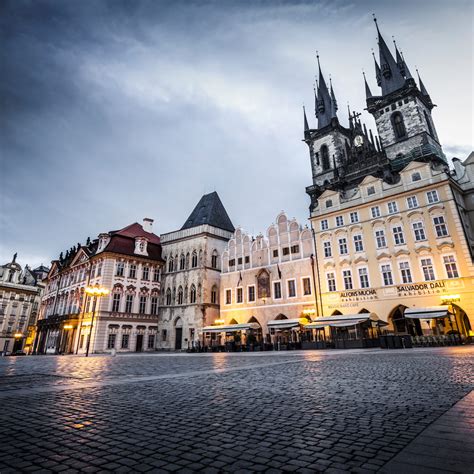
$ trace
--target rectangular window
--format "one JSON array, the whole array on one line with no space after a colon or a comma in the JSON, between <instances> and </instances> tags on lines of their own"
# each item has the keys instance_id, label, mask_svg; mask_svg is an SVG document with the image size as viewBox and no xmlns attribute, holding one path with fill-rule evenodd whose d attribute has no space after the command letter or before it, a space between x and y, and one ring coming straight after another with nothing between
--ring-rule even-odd
<instances>
[{"instance_id":1,"label":"rectangular window","mask_svg":"<svg viewBox=\"0 0 474 474\"><path fill-rule=\"evenodd\" d=\"M400 245L405 244L403 229L401 226L397 226L392 228L394 241L395 245Z\"/></svg>"},{"instance_id":2,"label":"rectangular window","mask_svg":"<svg viewBox=\"0 0 474 474\"><path fill-rule=\"evenodd\" d=\"M282 296L281 291L281 282L278 281L273 283L274 296L272 297L275 299L281 299Z\"/></svg>"},{"instance_id":3,"label":"rectangular window","mask_svg":"<svg viewBox=\"0 0 474 474\"><path fill-rule=\"evenodd\" d=\"M226 297L225 300L225 304L230 305L232 302L232 294L231 289L227 289L225 293Z\"/></svg>"},{"instance_id":4,"label":"rectangular window","mask_svg":"<svg viewBox=\"0 0 474 474\"><path fill-rule=\"evenodd\" d=\"M426 193L428 203L431 204L439 202L439 196L437 191L435 190L431 190Z\"/></svg>"},{"instance_id":5,"label":"rectangular window","mask_svg":"<svg viewBox=\"0 0 474 474\"><path fill-rule=\"evenodd\" d=\"M328 291L332 292L336 291L336 283L335 274L332 272L326 274L327 281Z\"/></svg>"},{"instance_id":6,"label":"rectangular window","mask_svg":"<svg viewBox=\"0 0 474 474\"><path fill-rule=\"evenodd\" d=\"M448 278L458 278L459 276L455 258L452 254L447 256L443 256L443 262L445 266L446 272Z\"/></svg>"},{"instance_id":7,"label":"rectangular window","mask_svg":"<svg viewBox=\"0 0 474 474\"><path fill-rule=\"evenodd\" d=\"M250 258L249 256L245 256L244 259L244 263L246 264L250 263Z\"/></svg>"},{"instance_id":8,"label":"rectangular window","mask_svg":"<svg viewBox=\"0 0 474 474\"><path fill-rule=\"evenodd\" d=\"M320 229L323 230L327 230L328 228L328 221L329 220L325 219L320 222Z\"/></svg>"},{"instance_id":9,"label":"rectangular window","mask_svg":"<svg viewBox=\"0 0 474 474\"><path fill-rule=\"evenodd\" d=\"M376 232L375 230L376 243L377 249L384 248L387 246L386 241L384 230L377 230Z\"/></svg>"},{"instance_id":10,"label":"rectangular window","mask_svg":"<svg viewBox=\"0 0 474 474\"><path fill-rule=\"evenodd\" d=\"M123 277L124 275L124 262L117 262L116 271L116 276Z\"/></svg>"},{"instance_id":11,"label":"rectangular window","mask_svg":"<svg viewBox=\"0 0 474 474\"><path fill-rule=\"evenodd\" d=\"M122 337L122 341L121 348L124 349L128 349L129 347L129 335L127 334L123 334Z\"/></svg>"},{"instance_id":12,"label":"rectangular window","mask_svg":"<svg viewBox=\"0 0 474 474\"><path fill-rule=\"evenodd\" d=\"M347 239L345 238L340 238L338 241L339 247L339 251L340 255L346 255L348 252Z\"/></svg>"},{"instance_id":13,"label":"rectangular window","mask_svg":"<svg viewBox=\"0 0 474 474\"><path fill-rule=\"evenodd\" d=\"M291 252L292 254L299 253L299 245L295 245L291 246Z\"/></svg>"},{"instance_id":14,"label":"rectangular window","mask_svg":"<svg viewBox=\"0 0 474 474\"><path fill-rule=\"evenodd\" d=\"M431 281L436 279L435 277L433 264L431 258L423 258L425 259L421 259L421 265L423 273L424 279L426 281Z\"/></svg>"},{"instance_id":15,"label":"rectangular window","mask_svg":"<svg viewBox=\"0 0 474 474\"><path fill-rule=\"evenodd\" d=\"M145 266L144 265L142 272L142 279L146 281L149 280L149 267Z\"/></svg>"},{"instance_id":16,"label":"rectangular window","mask_svg":"<svg viewBox=\"0 0 474 474\"><path fill-rule=\"evenodd\" d=\"M398 212L398 206L396 201L392 201L387 204L389 214L393 214Z\"/></svg>"},{"instance_id":17,"label":"rectangular window","mask_svg":"<svg viewBox=\"0 0 474 474\"><path fill-rule=\"evenodd\" d=\"M108 337L107 345L107 349L113 349L115 348L116 338L116 334L109 334Z\"/></svg>"},{"instance_id":18,"label":"rectangular window","mask_svg":"<svg viewBox=\"0 0 474 474\"><path fill-rule=\"evenodd\" d=\"M168 330L164 329L162 331L162 341L166 341L167 339L167 331Z\"/></svg>"},{"instance_id":19,"label":"rectangular window","mask_svg":"<svg viewBox=\"0 0 474 474\"><path fill-rule=\"evenodd\" d=\"M407 198L407 204L409 209L412 209L418 207L418 201L416 196L412 196Z\"/></svg>"},{"instance_id":20,"label":"rectangular window","mask_svg":"<svg viewBox=\"0 0 474 474\"><path fill-rule=\"evenodd\" d=\"M237 262L239 266L240 265L243 263L242 257L239 257Z\"/></svg>"},{"instance_id":21,"label":"rectangular window","mask_svg":"<svg viewBox=\"0 0 474 474\"><path fill-rule=\"evenodd\" d=\"M252 286L248 286L248 301L250 302L254 302L255 300L255 287L253 284Z\"/></svg>"},{"instance_id":22,"label":"rectangular window","mask_svg":"<svg viewBox=\"0 0 474 474\"><path fill-rule=\"evenodd\" d=\"M126 313L130 313L132 312L133 302L133 295L128 294L127 296L126 294L125 311Z\"/></svg>"},{"instance_id":23,"label":"rectangular window","mask_svg":"<svg viewBox=\"0 0 474 474\"><path fill-rule=\"evenodd\" d=\"M400 261L399 266L401 277L403 283L412 283L412 281L413 281L409 262L401 262Z\"/></svg>"},{"instance_id":24,"label":"rectangular window","mask_svg":"<svg viewBox=\"0 0 474 474\"><path fill-rule=\"evenodd\" d=\"M311 295L311 282L309 277L305 277L302 279L303 285L303 294L306 295Z\"/></svg>"},{"instance_id":25,"label":"rectangular window","mask_svg":"<svg viewBox=\"0 0 474 474\"><path fill-rule=\"evenodd\" d=\"M158 268L154 268L153 273L153 280L154 282L158 282L159 280L159 270Z\"/></svg>"},{"instance_id":26,"label":"rectangular window","mask_svg":"<svg viewBox=\"0 0 474 474\"><path fill-rule=\"evenodd\" d=\"M146 313L146 309L147 297L145 296L140 296L139 305L139 312L140 314L144 314Z\"/></svg>"},{"instance_id":27,"label":"rectangular window","mask_svg":"<svg viewBox=\"0 0 474 474\"><path fill-rule=\"evenodd\" d=\"M278 258L278 254L279 255L278 249L274 249L273 252L273 256L274 258Z\"/></svg>"},{"instance_id":28,"label":"rectangular window","mask_svg":"<svg viewBox=\"0 0 474 474\"><path fill-rule=\"evenodd\" d=\"M97 277L101 276L102 272L102 263L100 263L99 265L98 263L97 270Z\"/></svg>"},{"instance_id":29,"label":"rectangular window","mask_svg":"<svg viewBox=\"0 0 474 474\"><path fill-rule=\"evenodd\" d=\"M433 221L435 229L436 234L438 238L441 237L448 236L448 231L445 220L443 216L437 216L433 218Z\"/></svg>"},{"instance_id":30,"label":"rectangular window","mask_svg":"<svg viewBox=\"0 0 474 474\"><path fill-rule=\"evenodd\" d=\"M290 251L291 250L287 247L284 247L283 250L283 254L284 256L289 255Z\"/></svg>"},{"instance_id":31,"label":"rectangular window","mask_svg":"<svg viewBox=\"0 0 474 474\"><path fill-rule=\"evenodd\" d=\"M364 249L362 235L354 235L353 237L354 247L356 252L360 252L364 251Z\"/></svg>"},{"instance_id":32,"label":"rectangular window","mask_svg":"<svg viewBox=\"0 0 474 474\"><path fill-rule=\"evenodd\" d=\"M327 258L332 256L332 252L331 243L330 241L327 241L323 242L324 253L324 257L326 257Z\"/></svg>"},{"instance_id":33,"label":"rectangular window","mask_svg":"<svg viewBox=\"0 0 474 474\"><path fill-rule=\"evenodd\" d=\"M343 216L336 216L336 226L339 227L343 226L344 225L344 221Z\"/></svg>"},{"instance_id":34,"label":"rectangular window","mask_svg":"<svg viewBox=\"0 0 474 474\"><path fill-rule=\"evenodd\" d=\"M371 207L371 214L372 218L377 218L381 216L380 207L378 206L373 206L375 207Z\"/></svg>"},{"instance_id":35,"label":"rectangular window","mask_svg":"<svg viewBox=\"0 0 474 474\"><path fill-rule=\"evenodd\" d=\"M155 345L155 336L154 334L150 334L148 337L148 343L147 348L150 349L154 349Z\"/></svg>"},{"instance_id":36,"label":"rectangular window","mask_svg":"<svg viewBox=\"0 0 474 474\"><path fill-rule=\"evenodd\" d=\"M243 301L243 289L240 287L236 289L236 302L238 303L242 303Z\"/></svg>"},{"instance_id":37,"label":"rectangular window","mask_svg":"<svg viewBox=\"0 0 474 474\"><path fill-rule=\"evenodd\" d=\"M374 186L370 186L367 190L367 195L370 196L375 194L375 188Z\"/></svg>"},{"instance_id":38,"label":"rectangular window","mask_svg":"<svg viewBox=\"0 0 474 474\"><path fill-rule=\"evenodd\" d=\"M235 266L235 259L230 259L229 262L229 266L231 267Z\"/></svg>"},{"instance_id":39,"label":"rectangular window","mask_svg":"<svg viewBox=\"0 0 474 474\"><path fill-rule=\"evenodd\" d=\"M121 294L117 293L116 292L113 296L112 311L113 312L119 312L120 308L120 306Z\"/></svg>"},{"instance_id":40,"label":"rectangular window","mask_svg":"<svg viewBox=\"0 0 474 474\"><path fill-rule=\"evenodd\" d=\"M412 224L413 229L416 242L417 241L421 241L426 240L425 229L424 231L423 223L421 222L416 222Z\"/></svg>"},{"instance_id":41,"label":"rectangular window","mask_svg":"<svg viewBox=\"0 0 474 474\"><path fill-rule=\"evenodd\" d=\"M350 222L353 223L358 223L359 221L359 213L356 211L350 213Z\"/></svg>"},{"instance_id":42,"label":"rectangular window","mask_svg":"<svg viewBox=\"0 0 474 474\"><path fill-rule=\"evenodd\" d=\"M129 274L128 277L132 279L135 279L136 277L136 268L137 268L135 264L130 264L129 270Z\"/></svg>"},{"instance_id":43,"label":"rectangular window","mask_svg":"<svg viewBox=\"0 0 474 474\"><path fill-rule=\"evenodd\" d=\"M387 265L381 265L381 269L382 275L383 285L386 286L393 285L393 278L392 269L390 264L385 264Z\"/></svg>"},{"instance_id":44,"label":"rectangular window","mask_svg":"<svg viewBox=\"0 0 474 474\"><path fill-rule=\"evenodd\" d=\"M360 285L361 288L369 288L370 285L369 284L368 269L366 268L359 268L358 270Z\"/></svg>"},{"instance_id":45,"label":"rectangular window","mask_svg":"<svg viewBox=\"0 0 474 474\"><path fill-rule=\"evenodd\" d=\"M152 297L151 298L151 314L153 315L157 315L158 313L158 297L154 296Z\"/></svg>"},{"instance_id":46,"label":"rectangular window","mask_svg":"<svg viewBox=\"0 0 474 474\"><path fill-rule=\"evenodd\" d=\"M287 281L288 289L288 296L289 298L294 297L296 297L296 284L294 279Z\"/></svg>"},{"instance_id":47,"label":"rectangular window","mask_svg":"<svg viewBox=\"0 0 474 474\"><path fill-rule=\"evenodd\" d=\"M353 285L352 278L351 270L343 270L343 273L342 271L343 276L344 286L345 290L351 290L353 289Z\"/></svg>"}]
</instances>

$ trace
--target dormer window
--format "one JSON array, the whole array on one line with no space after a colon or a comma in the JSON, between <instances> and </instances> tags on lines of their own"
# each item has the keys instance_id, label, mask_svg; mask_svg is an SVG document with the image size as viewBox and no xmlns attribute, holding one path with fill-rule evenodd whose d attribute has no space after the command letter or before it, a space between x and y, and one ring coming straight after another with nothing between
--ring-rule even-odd
<instances>
[{"instance_id":1,"label":"dormer window","mask_svg":"<svg viewBox=\"0 0 474 474\"><path fill-rule=\"evenodd\" d=\"M420 181L421 179L421 174L418 172L416 172L412 174L411 177L412 182Z\"/></svg>"},{"instance_id":2,"label":"dormer window","mask_svg":"<svg viewBox=\"0 0 474 474\"><path fill-rule=\"evenodd\" d=\"M96 253L98 253L104 250L108 244L110 240L110 238L109 234L105 233L99 235L99 241L97 251Z\"/></svg>"},{"instance_id":3,"label":"dormer window","mask_svg":"<svg viewBox=\"0 0 474 474\"><path fill-rule=\"evenodd\" d=\"M375 187L373 186L369 186L371 187L368 187L367 191L367 195L370 196L375 194Z\"/></svg>"},{"instance_id":4,"label":"dormer window","mask_svg":"<svg viewBox=\"0 0 474 474\"><path fill-rule=\"evenodd\" d=\"M147 239L143 237L139 237L135 239L135 248L134 253L140 255L148 255L147 248Z\"/></svg>"}]
</instances>

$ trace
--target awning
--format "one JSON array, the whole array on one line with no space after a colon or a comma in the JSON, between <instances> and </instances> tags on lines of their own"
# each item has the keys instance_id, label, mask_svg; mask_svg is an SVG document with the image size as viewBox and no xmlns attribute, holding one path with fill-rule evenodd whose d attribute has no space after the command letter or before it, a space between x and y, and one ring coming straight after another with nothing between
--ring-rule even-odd
<instances>
[{"instance_id":1,"label":"awning","mask_svg":"<svg viewBox=\"0 0 474 474\"><path fill-rule=\"evenodd\" d=\"M343 315L335 315L327 317L319 317L313 322L305 326L305 329L321 329L325 327L349 327L358 324L366 322L371 321L377 322L382 325L388 324L382 321L381 321L375 313L357 313L359 314Z\"/></svg>"},{"instance_id":2,"label":"awning","mask_svg":"<svg viewBox=\"0 0 474 474\"><path fill-rule=\"evenodd\" d=\"M202 332L220 333L223 332L234 332L252 329L259 329L260 325L256 323L249 323L245 324L221 325L210 326L202 328Z\"/></svg>"},{"instance_id":3,"label":"awning","mask_svg":"<svg viewBox=\"0 0 474 474\"><path fill-rule=\"evenodd\" d=\"M443 318L449 316L448 306L432 306L434 307L422 308L406 308L404 314L405 318L414 319L426 319Z\"/></svg>"},{"instance_id":4,"label":"awning","mask_svg":"<svg viewBox=\"0 0 474 474\"><path fill-rule=\"evenodd\" d=\"M301 325L306 325L308 321L309 320L303 319L305 318L302 318L298 319L290 319L274 320L268 321L267 326L270 329L289 329L298 327Z\"/></svg>"}]
</instances>

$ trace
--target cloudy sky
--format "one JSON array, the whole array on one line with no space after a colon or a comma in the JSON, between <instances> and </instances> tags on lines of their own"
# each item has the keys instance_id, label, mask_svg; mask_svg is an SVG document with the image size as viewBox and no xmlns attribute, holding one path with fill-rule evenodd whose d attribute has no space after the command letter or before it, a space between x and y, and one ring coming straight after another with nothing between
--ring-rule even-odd
<instances>
[{"instance_id":1,"label":"cloudy sky","mask_svg":"<svg viewBox=\"0 0 474 474\"><path fill-rule=\"evenodd\" d=\"M207 1L3 0L0 9L0 97L1 103L0 140L0 263L7 261L16 250L21 263L44 264L69 247L103 231L120 228L144 217L154 218L157 234L179 229L202 194L217 190L233 222L254 233L265 230L281 209L305 223L309 201L304 187L312 183L308 152L302 138L302 105L313 111L312 86L316 71L315 50L319 50L324 74L331 73L343 124L347 124L346 104L361 112L365 104L361 70L365 70L375 92L371 48L376 48L376 34L371 15L374 10L388 44L393 34L413 72L416 64L435 103L434 118L446 154L464 159L472 148L473 70L472 2L468 0L333 1ZM365 123L373 129L373 120L365 113Z\"/></svg>"}]
</instances>

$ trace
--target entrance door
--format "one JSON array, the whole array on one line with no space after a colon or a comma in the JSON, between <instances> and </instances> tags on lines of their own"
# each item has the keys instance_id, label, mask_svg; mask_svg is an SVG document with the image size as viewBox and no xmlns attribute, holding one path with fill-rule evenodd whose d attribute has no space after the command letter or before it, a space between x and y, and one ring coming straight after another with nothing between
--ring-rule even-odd
<instances>
[{"instance_id":1,"label":"entrance door","mask_svg":"<svg viewBox=\"0 0 474 474\"><path fill-rule=\"evenodd\" d=\"M138 334L136 338L136 352L142 352L143 348L143 336L142 334Z\"/></svg>"},{"instance_id":2,"label":"entrance door","mask_svg":"<svg viewBox=\"0 0 474 474\"><path fill-rule=\"evenodd\" d=\"M175 350L181 350L182 348L182 327L176 327L175 330Z\"/></svg>"}]
</instances>

